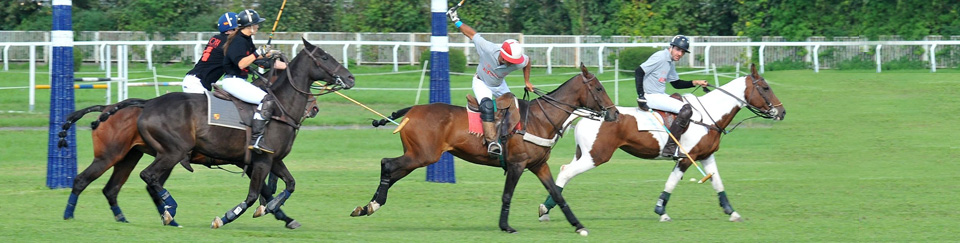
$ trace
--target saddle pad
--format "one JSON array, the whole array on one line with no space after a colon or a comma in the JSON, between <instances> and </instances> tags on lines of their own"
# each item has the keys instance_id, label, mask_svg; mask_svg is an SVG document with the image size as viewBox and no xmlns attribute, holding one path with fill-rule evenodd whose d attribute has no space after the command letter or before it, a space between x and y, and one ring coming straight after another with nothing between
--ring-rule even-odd
<instances>
[{"instance_id":1,"label":"saddle pad","mask_svg":"<svg viewBox=\"0 0 960 243\"><path fill-rule=\"evenodd\" d=\"M482 126L481 124L480 113L478 112L474 112L467 109L468 117L468 131L470 134L481 135L483 134Z\"/></svg>"},{"instance_id":2,"label":"saddle pad","mask_svg":"<svg viewBox=\"0 0 960 243\"><path fill-rule=\"evenodd\" d=\"M468 133L476 135L483 135L482 123L479 112L475 112L465 108L467 112L468 116ZM519 131L523 128L522 123L518 122L514 128L514 131Z\"/></svg>"},{"instance_id":3,"label":"saddle pad","mask_svg":"<svg viewBox=\"0 0 960 243\"><path fill-rule=\"evenodd\" d=\"M205 92L207 97L208 109L208 124L242 130L246 130L247 126L243 124L236 106L233 102L215 97L209 92Z\"/></svg>"},{"instance_id":4,"label":"saddle pad","mask_svg":"<svg viewBox=\"0 0 960 243\"><path fill-rule=\"evenodd\" d=\"M629 115L635 117L637 122L637 127L638 131L664 131L664 127L659 123L663 122L663 117L661 117L659 113L655 113L647 111L642 111L637 107L617 107L620 113L625 115Z\"/></svg>"}]
</instances>

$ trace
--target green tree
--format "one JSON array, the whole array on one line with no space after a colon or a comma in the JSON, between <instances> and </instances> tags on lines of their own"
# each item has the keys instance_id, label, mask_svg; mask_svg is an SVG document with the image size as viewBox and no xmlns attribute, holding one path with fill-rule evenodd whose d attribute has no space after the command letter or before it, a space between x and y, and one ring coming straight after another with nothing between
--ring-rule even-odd
<instances>
[{"instance_id":1,"label":"green tree","mask_svg":"<svg viewBox=\"0 0 960 243\"><path fill-rule=\"evenodd\" d=\"M430 14L429 2L414 0L399 0L393 1L371 0L355 0L351 6L345 4L340 6L343 16L340 23L343 27L342 31L355 32L424 32L429 31L430 25Z\"/></svg>"},{"instance_id":2,"label":"green tree","mask_svg":"<svg viewBox=\"0 0 960 243\"><path fill-rule=\"evenodd\" d=\"M510 4L511 7L509 12L510 20L509 31L535 35L561 35L570 34L571 30L568 11L563 10L563 2L559 0L513 0Z\"/></svg>"},{"instance_id":3,"label":"green tree","mask_svg":"<svg viewBox=\"0 0 960 243\"><path fill-rule=\"evenodd\" d=\"M564 2L566 9L569 13L571 24L572 34L581 35L595 35L610 36L616 34L618 29L617 22L613 19L623 4L623 0L572 0Z\"/></svg>"},{"instance_id":4,"label":"green tree","mask_svg":"<svg viewBox=\"0 0 960 243\"><path fill-rule=\"evenodd\" d=\"M479 32L510 32L511 21L509 9L505 7L506 0L491 0L487 1L468 1L457 11L463 23L468 24ZM450 1L451 6L459 1ZM451 31L456 31L451 24Z\"/></svg>"},{"instance_id":5,"label":"green tree","mask_svg":"<svg viewBox=\"0 0 960 243\"><path fill-rule=\"evenodd\" d=\"M286 1L281 18L277 26L277 32L325 32L338 31L339 25L336 16L336 1L330 0L299 0L297 1ZM261 0L257 11L269 20L266 24L262 25L267 31L271 30L284 0Z\"/></svg>"}]
</instances>

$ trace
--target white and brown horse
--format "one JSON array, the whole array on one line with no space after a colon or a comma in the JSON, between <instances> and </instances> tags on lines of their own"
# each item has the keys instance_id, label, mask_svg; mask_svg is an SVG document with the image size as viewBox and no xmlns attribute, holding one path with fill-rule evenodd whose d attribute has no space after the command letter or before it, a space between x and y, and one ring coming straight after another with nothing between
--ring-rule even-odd
<instances>
[{"instance_id":1,"label":"white and brown horse","mask_svg":"<svg viewBox=\"0 0 960 243\"><path fill-rule=\"evenodd\" d=\"M687 149L691 158L701 162L706 173L712 174L711 181L712 185L717 192L720 204L726 214L730 215L730 221L740 221L741 217L730 205L713 155L718 149L721 138L741 108L746 107L760 117L777 120L783 119L785 114L784 108L765 80L757 72L755 66L751 65L751 75L735 79L711 92L699 97L688 94L683 97L684 101L693 106L694 112L691 126L679 137L681 147ZM658 113L641 111L634 107L618 107L620 113L624 115L617 122L602 122L583 118L576 126L575 137L577 148L575 157L571 163L562 166L556 182L558 189L562 189L573 177L607 162L618 148L634 156L645 159L669 159L660 156L660 151L667 140L671 139L660 122L665 119ZM660 221L671 221L665 210L671 193L692 163L691 159L681 159L670 174L654 210L660 217ZM553 200L550 196L540 207L540 221L549 220L549 210L554 206Z\"/></svg>"}]
</instances>

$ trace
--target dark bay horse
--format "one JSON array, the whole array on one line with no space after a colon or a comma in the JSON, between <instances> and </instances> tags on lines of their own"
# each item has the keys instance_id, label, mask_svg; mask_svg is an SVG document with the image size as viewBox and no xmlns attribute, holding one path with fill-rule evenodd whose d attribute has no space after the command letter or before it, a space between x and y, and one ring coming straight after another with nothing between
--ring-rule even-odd
<instances>
[{"instance_id":1,"label":"dark bay horse","mask_svg":"<svg viewBox=\"0 0 960 243\"><path fill-rule=\"evenodd\" d=\"M758 74L755 66L751 65L751 74L745 77L738 78L700 97L689 95L684 96L685 100L694 107L694 116L688 129L680 138L680 145L688 151L690 158L700 161L707 174L712 174L711 182L718 195L720 205L731 221L742 221L741 217L731 206L725 192L717 167L714 154L719 148L721 137L742 107L746 107L760 117L776 120L782 120L786 112L782 104L763 77ZM556 184L561 189L575 176L607 162L618 148L634 156L645 159L670 159L659 157L661 149L669 138L660 122L664 119L658 114L640 111L635 107L617 107L624 116L616 122L599 122L583 119L576 125L575 138L577 146L576 155L572 162L561 167ZM664 189L656 204L654 212L660 215L660 221L671 221L665 210L671 193L686 171L693 164L690 159L679 160L669 176ZM540 221L549 220L549 211L555 204L552 195L540 206Z\"/></svg>"},{"instance_id":2,"label":"dark bay horse","mask_svg":"<svg viewBox=\"0 0 960 243\"><path fill-rule=\"evenodd\" d=\"M138 129L145 144L156 151L155 160L139 174L146 183L148 193L163 204L165 209L164 224L170 223L176 208L176 202L162 184L163 177L181 161L188 160L193 151L211 158L227 161L244 161L248 152L245 131L208 125L206 101L205 97L180 93L169 93L146 102L137 122ZM326 83L323 93L354 87L354 76L334 58L320 48L311 44L304 39L304 47L288 65L285 75L281 75L268 91L276 100L278 110L272 113L290 118L291 124L274 120L266 127L264 139L268 146L275 149L275 153L252 154L248 167L250 180L248 194L245 200L230 210L222 217L216 217L210 226L218 228L236 219L259 197L266 175L270 172L287 171L283 159L290 152L300 124L298 118L303 116L309 96L324 95L309 92L314 81L322 80ZM278 174L288 187L267 204L267 212L274 212L284 203L295 189L293 176Z\"/></svg>"},{"instance_id":3,"label":"dark bay horse","mask_svg":"<svg viewBox=\"0 0 960 243\"><path fill-rule=\"evenodd\" d=\"M489 157L482 139L468 132L467 108L441 103L435 103L409 107L395 112L391 119L403 117L410 122L400 129L400 139L404 148L403 156L393 158L384 158L381 162L381 173L379 186L371 201L366 205L358 207L352 212L351 217L371 215L386 203L388 190L392 185L416 169L437 162L444 151L470 162L487 166L502 167L506 174L499 225L501 230L511 233L517 232L508 223L510 204L515 187L524 169L528 169L536 175L550 194L554 195L570 223L576 227L576 232L586 236L587 230L576 218L555 187L547 162L552 146L542 146L526 141L519 135L512 135L503 143L507 154L504 162ZM601 83L581 64L581 73L573 77L548 94L529 102L529 115L525 125L526 133L548 138L558 136L562 133L565 120L574 114L574 109L585 108L598 113L604 112L606 120L616 120L617 112Z\"/></svg>"},{"instance_id":4,"label":"dark bay horse","mask_svg":"<svg viewBox=\"0 0 960 243\"><path fill-rule=\"evenodd\" d=\"M156 151L145 145L137 128L137 119L141 113L144 99L131 99L110 105L97 105L77 110L68 116L60 134L59 148L67 146L65 137L66 131L86 114L93 112L101 112L101 116L92 123L91 137L93 141L94 158L90 165L75 177L71 194L64 212L64 219L72 219L79 195L84 191L87 186L111 168L114 168L111 177L102 191L114 215L115 220L119 222L128 222L118 204L117 197L120 190L139 161L143 154L155 155ZM210 159L203 155L195 152L191 156L190 163L206 165L206 166L232 164L242 169L245 165L242 160L233 162ZM319 111L315 98L311 96L311 100L307 105L304 118L313 118ZM293 219L285 216L279 209L275 214L276 219L285 221L289 227L297 226ZM263 188L261 195L265 201L271 200L274 189ZM262 200L257 212L265 213L265 204ZM163 215L162 202L156 201L159 213ZM170 226L180 226L175 221L171 221ZM275 185L276 177L272 177L271 185ZM162 177L164 183L169 175Z\"/></svg>"}]
</instances>

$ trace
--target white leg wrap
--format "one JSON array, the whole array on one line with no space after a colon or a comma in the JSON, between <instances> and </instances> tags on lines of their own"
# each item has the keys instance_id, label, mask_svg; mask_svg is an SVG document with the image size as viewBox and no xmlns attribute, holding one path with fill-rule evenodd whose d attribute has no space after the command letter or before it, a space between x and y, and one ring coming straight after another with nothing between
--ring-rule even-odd
<instances>
[{"instance_id":1,"label":"white leg wrap","mask_svg":"<svg viewBox=\"0 0 960 243\"><path fill-rule=\"evenodd\" d=\"M665 188L664 191L668 193L672 193L679 181L681 180L684 173L680 171L679 167L675 167L674 169L669 176L668 179L665 184Z\"/></svg>"},{"instance_id":2,"label":"white leg wrap","mask_svg":"<svg viewBox=\"0 0 960 243\"><path fill-rule=\"evenodd\" d=\"M589 155L584 154L580 160L576 160L568 164L561 167L562 168L560 172L557 177L556 185L560 187L564 187L572 178L578 175L591 169L596 168L592 160Z\"/></svg>"},{"instance_id":3,"label":"white leg wrap","mask_svg":"<svg viewBox=\"0 0 960 243\"><path fill-rule=\"evenodd\" d=\"M703 166L706 173L710 174L712 173L713 175L710 180L711 180L711 184L716 191L717 192L721 192L725 190L720 176L717 167L714 156L712 155L708 157L701 160L702 167Z\"/></svg>"}]
</instances>

